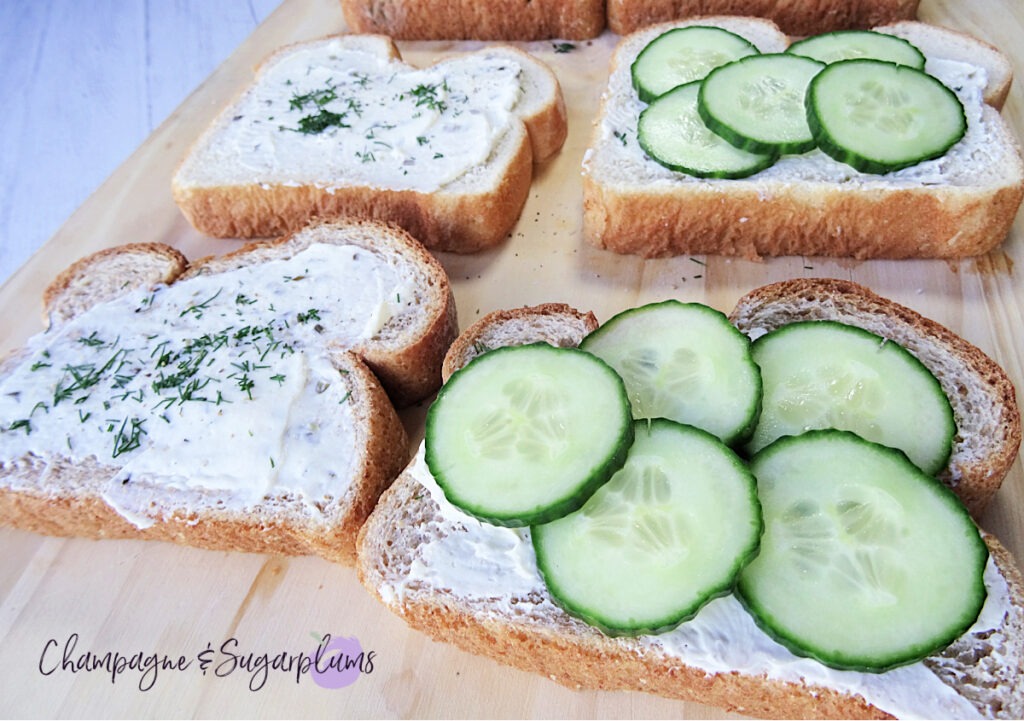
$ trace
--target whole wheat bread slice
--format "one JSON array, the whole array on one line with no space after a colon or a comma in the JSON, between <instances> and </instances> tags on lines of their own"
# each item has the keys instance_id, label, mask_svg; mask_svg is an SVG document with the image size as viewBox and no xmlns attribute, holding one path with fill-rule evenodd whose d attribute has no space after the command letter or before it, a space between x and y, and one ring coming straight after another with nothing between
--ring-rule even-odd
<instances>
[{"instance_id":1,"label":"whole wheat bread slice","mask_svg":"<svg viewBox=\"0 0 1024 721\"><path fill-rule=\"evenodd\" d=\"M500 45L443 60L427 68L415 68L402 61L392 40L381 35L341 35L283 47L262 63L249 87L224 109L186 155L172 181L174 199L198 231L218 237L266 237L297 230L313 218L362 217L395 222L431 249L470 253L503 241L520 214L530 187L534 166L560 150L567 133L565 106L558 81L548 67L519 49Z\"/></svg>"},{"instance_id":2,"label":"whole wheat bread slice","mask_svg":"<svg viewBox=\"0 0 1024 721\"><path fill-rule=\"evenodd\" d=\"M274 242L253 243L236 252L181 266L179 253L160 245L137 245L102 252L81 261L57 278L45 294L52 326L13 354L0 370L0 523L50 535L167 540L208 548L284 554L314 554L352 564L356 534L378 498L408 460L408 437L385 388L404 404L423 397L439 387L442 357L455 334L456 318L448 280L438 261L403 230L370 221L315 225ZM124 274L124 264L149 257L155 267L172 265L170 274Z\"/></svg>"},{"instance_id":3,"label":"whole wheat bread slice","mask_svg":"<svg viewBox=\"0 0 1024 721\"><path fill-rule=\"evenodd\" d=\"M761 17L771 20L790 35L801 36L846 29L864 29L899 20L909 20L916 17L919 0L607 0L608 28L621 35L626 35L649 25L680 20L695 16L716 15L743 15Z\"/></svg>"},{"instance_id":4,"label":"whole wheat bread slice","mask_svg":"<svg viewBox=\"0 0 1024 721\"><path fill-rule=\"evenodd\" d=\"M957 258L985 253L1004 241L1024 197L1024 165L1017 141L996 108L1006 96L1011 76L1005 57L988 45L959 33L922 23L904 22L878 29L917 42L927 57L926 70L956 89L965 107L969 124L966 136L941 158L883 175L864 174L815 150L780 158L773 166L742 180L703 180L669 170L647 157L638 144L636 122L643 107L631 85L630 64L647 43L670 28L693 24L722 26L747 38L763 52L779 52L790 40L768 21L751 18L708 17L649 27L623 38L613 55L608 86L584 161L584 235L596 247L649 257L696 253L746 256L811 255L865 258Z\"/></svg>"},{"instance_id":5,"label":"whole wheat bread slice","mask_svg":"<svg viewBox=\"0 0 1024 721\"><path fill-rule=\"evenodd\" d=\"M605 25L605 3L601 0L486 0L341 0L343 13L350 30L363 33L380 33L404 40L533 40L550 39L583 40L599 36Z\"/></svg>"},{"instance_id":6,"label":"whole wheat bread slice","mask_svg":"<svg viewBox=\"0 0 1024 721\"><path fill-rule=\"evenodd\" d=\"M431 638L527 671L538 673L570 688L643 691L766 718L806 718L977 717L1018 718L1024 710L1024 582L1012 556L991 536L984 533L992 558L985 576L990 599L975 626L942 652L913 665L875 675L829 670L815 661L795 657L759 631L732 596L714 600L693 619L666 635L613 639L565 613L552 600L537 569L528 530L499 528L468 517L448 503L426 466L421 452L382 498L360 533L357 568L364 586L391 611ZM557 343L576 334L579 313L569 312L563 329L549 313L537 319L547 330L536 335L530 322L525 342L544 340ZM467 330L480 339L492 319L497 326L494 337L516 344L506 316L492 313ZM457 342L445 368L453 371L470 358L472 344ZM531 310L518 309L519 324Z\"/></svg>"}]
</instances>

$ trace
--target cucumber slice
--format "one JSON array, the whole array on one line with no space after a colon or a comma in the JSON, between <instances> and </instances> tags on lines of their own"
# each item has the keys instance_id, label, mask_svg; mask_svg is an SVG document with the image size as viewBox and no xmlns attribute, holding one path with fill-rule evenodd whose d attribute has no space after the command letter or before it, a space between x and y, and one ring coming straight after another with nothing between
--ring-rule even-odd
<instances>
[{"instance_id":1,"label":"cucumber slice","mask_svg":"<svg viewBox=\"0 0 1024 721\"><path fill-rule=\"evenodd\" d=\"M763 385L762 412L746 451L754 453L783 435L797 435L809 429L835 428L854 432L864 438L901 450L927 474L935 474L945 466L950 454L955 430L952 408L938 381L920 361L901 346L862 329L831 321L805 321L785 325L755 340L752 346L753 357L761 370Z\"/></svg>"},{"instance_id":2,"label":"cucumber slice","mask_svg":"<svg viewBox=\"0 0 1024 721\"><path fill-rule=\"evenodd\" d=\"M760 154L799 154L813 149L816 145L808 125L805 107L805 95L810 81L825 65L809 58L781 53L751 56L715 69L702 82L698 98L698 109L701 117L711 130L738 148Z\"/></svg>"},{"instance_id":3,"label":"cucumber slice","mask_svg":"<svg viewBox=\"0 0 1024 721\"><path fill-rule=\"evenodd\" d=\"M736 34L718 27L694 25L670 30L660 35L649 43L638 55L631 66L632 83L642 101L648 103L676 86L704 78L711 69L740 58L758 53L758 49L746 39Z\"/></svg>"},{"instance_id":4,"label":"cucumber slice","mask_svg":"<svg viewBox=\"0 0 1024 721\"><path fill-rule=\"evenodd\" d=\"M429 469L449 501L470 515L497 525L522 526L553 520L578 508L622 466L633 436L633 423L624 386L618 375L606 364L587 352L538 344L502 348L480 355L451 376L426 414L425 457Z\"/></svg>"},{"instance_id":5,"label":"cucumber slice","mask_svg":"<svg viewBox=\"0 0 1024 721\"><path fill-rule=\"evenodd\" d=\"M776 155L751 153L737 148L707 128L698 111L699 81L673 89L653 101L640 115L638 122L638 141L645 153L657 162L672 170L703 178L740 178L749 176L771 166L776 160Z\"/></svg>"},{"instance_id":6,"label":"cucumber slice","mask_svg":"<svg viewBox=\"0 0 1024 721\"><path fill-rule=\"evenodd\" d=\"M914 662L942 648L963 634L975 621L987 596L983 578L988 552L975 524L953 493L914 466L900 452L868 442L847 431L824 430L778 440L751 459L766 524L759 555L741 574L736 593L764 630L794 652L837 668L879 671Z\"/></svg>"},{"instance_id":7,"label":"cucumber slice","mask_svg":"<svg viewBox=\"0 0 1024 721\"><path fill-rule=\"evenodd\" d=\"M739 571L756 555L762 524L753 478L737 456L708 433L663 419L637 422L634 442L625 466L578 511L561 519L531 529L539 567L554 599L568 611L611 635L634 635L669 630L692 616L708 601L731 591Z\"/></svg>"},{"instance_id":8,"label":"cucumber slice","mask_svg":"<svg viewBox=\"0 0 1024 721\"><path fill-rule=\"evenodd\" d=\"M786 52L810 58L828 64L842 60L855 59L873 59L901 64L923 70L925 66L925 56L917 47L903 38L868 30L847 30L821 34L806 38L790 45Z\"/></svg>"},{"instance_id":9,"label":"cucumber slice","mask_svg":"<svg viewBox=\"0 0 1024 721\"><path fill-rule=\"evenodd\" d=\"M882 174L898 170L942 155L962 138L966 131L966 119L963 107L955 93L935 78L915 68L874 60L845 60L830 64L811 81L807 96L807 120L818 146L828 155L865 173Z\"/></svg>"},{"instance_id":10,"label":"cucumber slice","mask_svg":"<svg viewBox=\"0 0 1024 721\"><path fill-rule=\"evenodd\" d=\"M584 339L580 347L604 360L616 370L625 382L634 418L642 419L662 417L696 426L731 444L745 440L753 430L760 409L761 387L760 373L752 358L749 340L730 323L723 313L701 304L670 300L625 311L613 317Z\"/></svg>"}]
</instances>

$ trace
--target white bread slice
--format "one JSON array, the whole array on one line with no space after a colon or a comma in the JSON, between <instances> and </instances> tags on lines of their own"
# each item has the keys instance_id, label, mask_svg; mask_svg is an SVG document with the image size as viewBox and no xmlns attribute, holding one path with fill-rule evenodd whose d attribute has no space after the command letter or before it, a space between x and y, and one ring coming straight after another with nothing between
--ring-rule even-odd
<instances>
[{"instance_id":1,"label":"white bread slice","mask_svg":"<svg viewBox=\"0 0 1024 721\"><path fill-rule=\"evenodd\" d=\"M398 224L431 249L470 253L502 241L520 214L530 186L534 165L559 151L567 134L565 105L557 79L547 66L518 49L497 45L418 69L404 63L391 39L377 35L341 35L283 47L260 66L251 85L218 116L182 161L172 181L173 198L198 231L218 237L266 237L294 231L315 217L326 219L349 216L386 220Z\"/></svg>"},{"instance_id":2,"label":"white bread slice","mask_svg":"<svg viewBox=\"0 0 1024 721\"><path fill-rule=\"evenodd\" d=\"M898 20L915 19L920 0L607 0L608 28L621 35L626 35L649 25L706 15L741 15L763 17L773 21L786 33L797 36L814 34L845 29L863 29Z\"/></svg>"},{"instance_id":3,"label":"white bread slice","mask_svg":"<svg viewBox=\"0 0 1024 721\"><path fill-rule=\"evenodd\" d=\"M1017 456L1021 441L1021 420L1014 385L1000 366L981 350L940 324L852 282L834 279L803 278L784 281L760 287L740 298L730 316L730 321L741 331L753 338L788 323L806 320L831 320L857 326L897 343L918 358L937 378L952 406L957 429L949 462L938 477L958 495L975 518L979 518L997 491Z\"/></svg>"},{"instance_id":4,"label":"white bread slice","mask_svg":"<svg viewBox=\"0 0 1024 721\"><path fill-rule=\"evenodd\" d=\"M815 150L802 155L782 157L775 165L748 178L736 180L702 180L668 170L647 157L636 142L636 121L643 107L630 83L630 64L647 42L671 27L697 23L722 26L750 39L763 53L785 49L789 39L764 19L719 17L649 27L622 39L613 56L609 81L584 164L584 238L597 247L649 257L694 253L733 255L754 258L769 255L816 255L864 258L963 257L985 253L1005 240L1024 195L1024 163L1016 140L993 104L1005 98L1009 80L1005 60L988 45L934 26L908 22L879 30L914 39L925 47L928 70L956 88L969 116L967 135L943 157L885 175L863 174Z\"/></svg>"},{"instance_id":5,"label":"white bread slice","mask_svg":"<svg viewBox=\"0 0 1024 721\"><path fill-rule=\"evenodd\" d=\"M275 242L255 243L227 256L198 260L169 284L124 279L123 264L146 252L146 246L106 251L81 262L56 279L46 295L52 310L74 308L4 362L0 376L0 523L53 535L168 540L209 548L285 554L316 554L351 565L356 534L380 494L408 461L408 437L390 399L369 366L383 369L398 396L410 402L439 386L441 359L455 332L454 305L445 273L436 260L403 230L370 221L313 226ZM154 255L174 257L176 252L149 245Z\"/></svg>"},{"instance_id":6,"label":"white bread slice","mask_svg":"<svg viewBox=\"0 0 1024 721\"><path fill-rule=\"evenodd\" d=\"M605 27L605 0L456 0L340 0L346 23L352 31L363 33L381 33L402 40L534 40L551 39L582 40L597 37Z\"/></svg>"},{"instance_id":7,"label":"white bread slice","mask_svg":"<svg viewBox=\"0 0 1024 721\"><path fill-rule=\"evenodd\" d=\"M1024 710L1024 580L1008 551L985 533L993 557L985 574L990 599L974 627L941 653L922 662L880 674L833 671L812 660L797 658L761 633L732 596L714 600L693 619L666 635L613 639L563 612L552 600L537 569L527 529L498 528L466 516L447 502L424 463L421 451L380 501L359 535L357 569L364 586L391 611L431 638L527 671L538 673L570 688L643 691L765 718L943 718L980 717L1019 718ZM555 317L544 315L547 333L521 340L561 340L575 333L577 314L569 313L565 327L558 329ZM508 331L508 320L495 313L470 328L480 338L491 319ZM456 342L446 368L458 368L465 344ZM520 341L500 331L496 336L515 344Z\"/></svg>"}]
</instances>

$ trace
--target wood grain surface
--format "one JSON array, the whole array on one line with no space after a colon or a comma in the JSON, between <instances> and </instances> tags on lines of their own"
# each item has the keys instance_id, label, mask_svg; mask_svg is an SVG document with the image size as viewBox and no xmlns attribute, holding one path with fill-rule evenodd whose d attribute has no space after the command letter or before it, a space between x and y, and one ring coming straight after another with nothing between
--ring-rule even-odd
<instances>
[{"instance_id":1,"label":"wood grain surface","mask_svg":"<svg viewBox=\"0 0 1024 721\"><path fill-rule=\"evenodd\" d=\"M157 543L56 539L2 528L0 570L0 714L11 717L581 717L602 718L721 717L720 710L633 693L577 692L431 641L411 630L365 594L351 570L313 558L288 558L209 552ZM1020 217L1005 245L987 256L963 261L857 261L794 257L755 262L707 256L652 260L618 256L588 247L581 239L580 165L606 77L608 57L618 37L607 34L559 54L550 41L518 44L550 64L561 81L569 110L570 136L558 157L540 167L522 218L504 245L476 256L439 256L452 280L462 327L493 309L550 301L566 302L605 319L630 306L671 297L702 302L727 311L741 294L764 283L800 276L827 276L855 280L952 328L1001 362L1019 389L1024 387L1024 295L1017 269L1024 251L1024 226ZM186 100L0 289L0 353L16 347L43 326L34 309L47 281L73 259L100 248L141 240L170 242L191 257L234 249L237 242L206 239L192 230L171 201L170 176L186 149L221 106L249 80L251 67L278 45L345 29L336 0L287 0ZM1024 7L1019 0L922 0L920 18L976 35L1004 49L1024 71ZM345 689L325 689L293 671L268 670L265 679L256 665L262 656L309 654L323 634L357 638L365 652L373 652L373 670ZM1024 474L1019 459L982 523L1024 560ZM65 668L60 656L75 638L75 659L84 653L159 656L186 666L146 674L126 667L121 674ZM399 43L405 57L418 65L475 43ZM1024 87L1017 82L1004 109L1019 138L1024 136ZM422 436L422 406L403 416L414 440ZM203 674L198 657L209 648L216 662Z\"/></svg>"}]
</instances>

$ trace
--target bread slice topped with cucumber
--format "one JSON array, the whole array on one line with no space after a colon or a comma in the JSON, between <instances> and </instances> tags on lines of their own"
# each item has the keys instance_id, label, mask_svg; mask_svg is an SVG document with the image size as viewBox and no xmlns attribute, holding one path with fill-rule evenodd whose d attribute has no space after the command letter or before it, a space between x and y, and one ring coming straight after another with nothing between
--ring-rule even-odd
<instances>
[{"instance_id":1,"label":"bread slice topped with cucumber","mask_svg":"<svg viewBox=\"0 0 1024 721\"><path fill-rule=\"evenodd\" d=\"M485 316L463 335L503 340L487 349L456 341L445 363L452 372L428 414L426 436L417 457L384 495L359 535L357 568L365 587L411 626L434 638L577 688L644 691L762 717L1019 717L1024 710L1024 581L1013 557L975 521L1017 456L1021 430L1013 386L997 364L951 331L854 283L812 279L775 284L748 293L729 316L701 304L669 300L622 311L595 329L580 331L581 313L570 308L523 308ZM924 440L902 433L909 416ZM807 342L827 351L807 354ZM712 419L717 406L729 420Z\"/></svg>"},{"instance_id":2,"label":"bread slice topped with cucumber","mask_svg":"<svg viewBox=\"0 0 1024 721\"><path fill-rule=\"evenodd\" d=\"M649 257L693 253L759 256L803 254L866 258L963 257L986 253L1004 240L1024 196L1024 166L1018 144L999 112L1013 75L1008 62L996 48L955 31L911 21L865 30L838 31L792 41L767 20L720 16L649 27L621 39L613 56L608 85L584 165L585 238L597 247Z\"/></svg>"}]
</instances>

